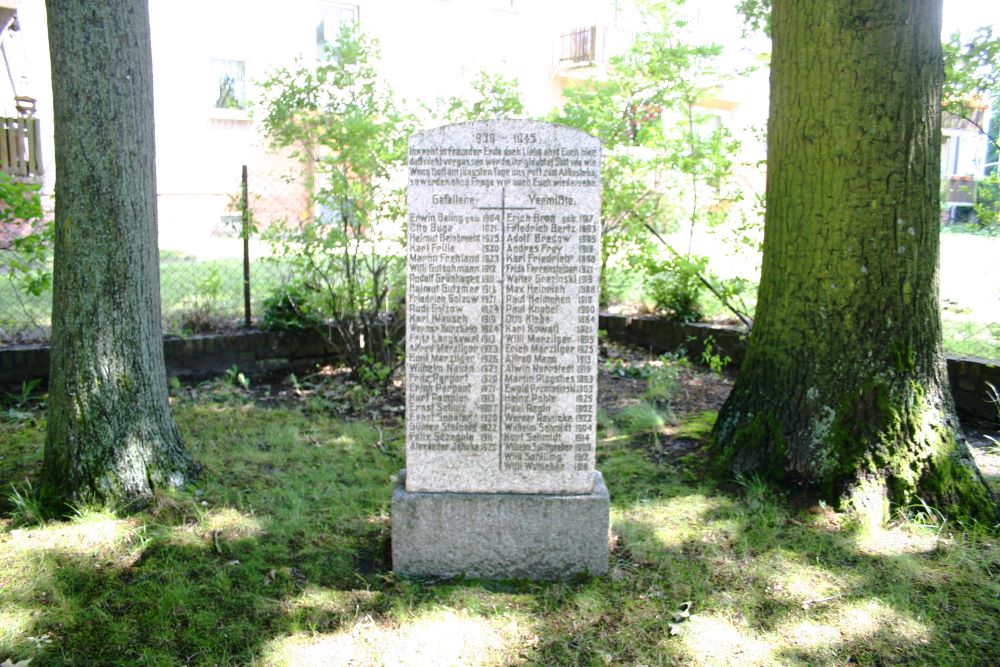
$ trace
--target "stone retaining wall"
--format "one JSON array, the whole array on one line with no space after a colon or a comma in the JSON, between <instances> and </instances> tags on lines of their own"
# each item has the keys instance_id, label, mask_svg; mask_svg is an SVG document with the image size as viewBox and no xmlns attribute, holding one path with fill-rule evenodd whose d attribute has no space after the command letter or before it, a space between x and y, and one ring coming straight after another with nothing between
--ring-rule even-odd
<instances>
[{"instance_id":1,"label":"stone retaining wall","mask_svg":"<svg viewBox=\"0 0 1000 667\"><path fill-rule=\"evenodd\" d=\"M631 317L612 315L601 315L600 328L606 331L611 340L644 347L655 353L674 352L683 348L692 360L700 362L707 341L711 338L713 351L723 357L730 356L732 367L738 367L742 360L746 345L746 332L735 328L712 325L679 323L652 317ZM990 402L987 382L1000 390L1000 362L976 357L948 355L947 362L948 375L957 409L964 415L999 422L997 406Z\"/></svg>"},{"instance_id":2,"label":"stone retaining wall","mask_svg":"<svg viewBox=\"0 0 1000 667\"><path fill-rule=\"evenodd\" d=\"M279 332L247 331L165 339L164 346L168 375L186 380L200 380L215 376L236 365L241 371L250 375L283 373L307 370L336 359L336 351L313 332ZM650 317L633 317L601 315L600 326L611 340L641 346L657 353L674 352L683 348L689 357L698 362L710 338L714 354L731 357L731 367L739 367L746 345L746 333L736 328L702 324L678 323ZM949 355L947 362L949 378L957 408L967 416L998 421L997 407L989 402L987 382L1000 389L1000 363L982 358ZM25 345L0 349L0 392L16 391L22 382L37 378L47 379L49 368L49 345Z\"/></svg>"},{"instance_id":3,"label":"stone retaining wall","mask_svg":"<svg viewBox=\"0 0 1000 667\"><path fill-rule=\"evenodd\" d=\"M964 414L992 421L1000 421L1000 408L990 400L991 395L988 391L987 382L1000 391L1000 363L982 358L953 355L949 355L947 360L948 374L953 396L958 410Z\"/></svg>"},{"instance_id":4,"label":"stone retaining wall","mask_svg":"<svg viewBox=\"0 0 1000 667\"><path fill-rule=\"evenodd\" d=\"M218 334L194 335L184 338L168 338L164 340L164 352L168 376L188 381L196 381L216 376L235 366L248 375L260 375L307 370L336 359L336 352L322 337L312 332L273 332L253 330L249 331ZM20 387L21 383L36 378L47 380L49 369L49 345L24 345L0 349L0 390L9 391Z\"/></svg>"}]
</instances>

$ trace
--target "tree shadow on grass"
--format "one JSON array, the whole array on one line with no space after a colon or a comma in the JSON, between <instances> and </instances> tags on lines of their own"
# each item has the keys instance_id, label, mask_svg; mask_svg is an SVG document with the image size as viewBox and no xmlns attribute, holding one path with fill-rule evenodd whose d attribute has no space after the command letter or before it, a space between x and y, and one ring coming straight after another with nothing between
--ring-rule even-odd
<instances>
[{"instance_id":1,"label":"tree shadow on grass","mask_svg":"<svg viewBox=\"0 0 1000 667\"><path fill-rule=\"evenodd\" d=\"M548 583L467 581L432 583L396 579L389 573L388 534L380 523L340 546L320 545L295 552L281 561L266 556L290 550L288 540L276 544L265 528L259 536L221 541L219 549L205 536L189 543L187 534L155 536L131 562L110 563L83 550L33 553L27 584L6 601L31 612L18 640L0 649L16 657L36 656L35 664L241 664L274 656L277 643L298 636L328 657L370 655L358 650L390 650L423 615L447 609L446 628L464 619L520 623L522 632L507 648L503 664L544 665L630 664L843 664L852 658L863 664L946 664L957 654L954 664L995 664L1000 645L994 627L965 628L940 618L961 597L984 600L971 573L937 571L934 554L880 555L861 552L849 536L807 526L775 526L773 546L746 536L762 518L748 511L743 523L734 518L742 499L722 499L729 507L712 506L703 494L673 493L618 508L615 529L622 536L607 577ZM720 527L691 539L672 539L670 527L654 525L651 507L668 501L697 506L691 519ZM685 601L693 601L695 617L680 624L680 635L669 635L673 613ZM48 634L53 643L39 654L27 638ZM923 620L913 613L913 596L931 607ZM326 664L317 652L291 652ZM651 513L628 519L630 510ZM328 573L314 581L310 575L325 569Z\"/></svg>"},{"instance_id":2,"label":"tree shadow on grass","mask_svg":"<svg viewBox=\"0 0 1000 667\"><path fill-rule=\"evenodd\" d=\"M399 578L390 573L388 506L392 486L388 475L400 464L399 442L389 455L365 441L365 432L328 434L251 412L237 417L252 422L262 441L236 453L208 459L203 486L213 505L203 510L199 496L182 498L143 519L71 522L4 535L0 550L17 571L16 586L2 593L5 630L0 636L0 657L35 658L33 665L59 664L361 664L412 664L429 655L440 664L576 665L603 664L845 664L1000 664L999 608L978 564L962 562L963 551L927 540L879 551L850 531L792 511L784 501L723 491L679 465L649 460L650 453L634 447L604 448L599 463L611 489L617 546L608 576L559 582L418 581ZM674 612L686 601L694 602L694 617L678 623L679 635L670 635ZM46 545L47 531L67 531L55 549ZM39 650L36 642L47 636L51 643Z\"/></svg>"},{"instance_id":3,"label":"tree shadow on grass","mask_svg":"<svg viewBox=\"0 0 1000 667\"><path fill-rule=\"evenodd\" d=\"M875 553L857 533L773 521L766 508L748 508L742 499L719 495L720 505L701 513L703 529L695 539L664 539L664 533L677 532L646 520L618 519L614 528L622 534L623 549L616 557L616 567L629 563L631 587L616 597L655 601L634 604L626 615L610 609L600 623L615 626L602 632L629 637L636 627L653 626L661 634L638 650L633 642L622 648L621 658L627 663L730 664L947 664L997 664L1000 659L1000 632L987 620L1000 611L995 592L983 589L982 572L950 566L947 553L936 548L932 538ZM670 637L670 622L679 604L692 600L696 616L678 624L679 635ZM643 581L652 572L649 591L642 591Z\"/></svg>"},{"instance_id":4,"label":"tree shadow on grass","mask_svg":"<svg viewBox=\"0 0 1000 667\"><path fill-rule=\"evenodd\" d=\"M997 564L982 559L1000 556L995 544L979 553L975 534L948 539L933 527L907 526L875 535L840 525L841 517L819 505L797 510L781 497L768 496L767 488L736 492L711 482L693 483L690 469L649 462L649 452L637 447L605 456L602 465L613 497L613 529L619 542L607 577L573 585L553 583L534 592L538 607L535 631L540 640L517 665L640 664L1000 664L1000 628L991 621L1000 611L1000 587L996 582ZM685 602L692 602L694 616L686 620L673 617Z\"/></svg>"},{"instance_id":5,"label":"tree shadow on grass","mask_svg":"<svg viewBox=\"0 0 1000 667\"><path fill-rule=\"evenodd\" d=\"M928 613L925 619L914 613L908 592L898 593L893 587L923 571L904 558L869 557L865 574L857 575L846 557L842 564L823 566L834 575L846 575L852 586L839 593L804 598L782 587L783 572L758 573L750 563L724 560L706 553L702 540L655 546L660 538L646 524L625 523L617 526L648 545L637 555L626 541L613 558L610 577L574 589L559 585L540 595L549 599L536 630L542 641L519 665L636 664L805 664L995 664L1000 654L994 627L976 629L940 623L941 614ZM687 600L693 602L694 616L686 620L673 617ZM769 553L763 552L745 557L766 559ZM991 615L987 608L981 616L984 621ZM974 594L961 588L953 594Z\"/></svg>"},{"instance_id":6,"label":"tree shadow on grass","mask_svg":"<svg viewBox=\"0 0 1000 667\"><path fill-rule=\"evenodd\" d=\"M364 568L383 573L387 565L380 554L387 539L378 531L356 537L357 550L318 550L276 558L272 554L289 552L289 543L275 543L266 535L220 542L164 531L144 547L136 537L136 557L113 557L84 549L24 549L22 583L4 594L4 606L21 618L0 647L0 656L35 657L33 664L245 664L264 653L270 640L292 632L335 632L361 614L385 612L386 600L362 575L354 574ZM305 573L325 570L330 574L312 582ZM32 638L48 637L43 651Z\"/></svg>"}]
</instances>

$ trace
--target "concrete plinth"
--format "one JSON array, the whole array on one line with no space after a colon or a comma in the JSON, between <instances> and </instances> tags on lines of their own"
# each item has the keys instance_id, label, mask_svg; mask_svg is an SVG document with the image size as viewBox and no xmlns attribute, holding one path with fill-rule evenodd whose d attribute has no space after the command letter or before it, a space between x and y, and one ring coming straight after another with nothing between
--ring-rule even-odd
<instances>
[{"instance_id":1,"label":"concrete plinth","mask_svg":"<svg viewBox=\"0 0 1000 667\"><path fill-rule=\"evenodd\" d=\"M511 578L556 579L579 573L604 575L608 568L609 495L600 472L595 471L595 481L591 493L575 495L495 493L407 492L404 470L392 497L392 550L393 570L403 575L451 577L460 575L494 579Z\"/></svg>"}]
</instances>

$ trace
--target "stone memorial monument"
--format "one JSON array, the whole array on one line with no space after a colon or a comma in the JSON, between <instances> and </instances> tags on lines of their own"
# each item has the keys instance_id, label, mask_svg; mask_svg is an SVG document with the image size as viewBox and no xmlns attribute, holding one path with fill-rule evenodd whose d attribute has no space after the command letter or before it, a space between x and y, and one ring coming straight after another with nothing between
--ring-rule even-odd
<instances>
[{"instance_id":1,"label":"stone memorial monument","mask_svg":"<svg viewBox=\"0 0 1000 667\"><path fill-rule=\"evenodd\" d=\"M604 574L608 564L608 492L595 466L597 347L600 235L600 141L578 130L538 121L504 120L456 124L417 134L409 142L407 323L406 328L406 467L392 498L392 554L394 570L408 575L555 578L582 572Z\"/></svg>"}]
</instances>

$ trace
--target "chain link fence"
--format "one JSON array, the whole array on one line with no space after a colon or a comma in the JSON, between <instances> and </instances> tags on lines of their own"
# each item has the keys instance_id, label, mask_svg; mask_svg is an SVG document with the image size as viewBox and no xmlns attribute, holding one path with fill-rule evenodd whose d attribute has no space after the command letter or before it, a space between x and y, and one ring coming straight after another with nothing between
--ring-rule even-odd
<instances>
[{"instance_id":1,"label":"chain link fence","mask_svg":"<svg viewBox=\"0 0 1000 667\"><path fill-rule=\"evenodd\" d=\"M1000 323L984 322L973 319L968 321L965 314L959 319L951 319L946 313L942 328L946 352L959 355L980 357L1000 363Z\"/></svg>"},{"instance_id":2,"label":"chain link fence","mask_svg":"<svg viewBox=\"0 0 1000 667\"><path fill-rule=\"evenodd\" d=\"M231 192L182 197L160 196L160 273L161 309L164 332L169 335L183 335L241 328L259 323L263 302L288 282L289 271L272 253L265 233L269 224L295 224L307 214L305 190L297 173L251 167L233 175ZM49 341L50 336L52 295L50 286L40 289L28 284L10 241L29 231L27 226L0 227L0 347ZM52 266L35 268L50 271Z\"/></svg>"},{"instance_id":3,"label":"chain link fence","mask_svg":"<svg viewBox=\"0 0 1000 667\"><path fill-rule=\"evenodd\" d=\"M305 191L296 173L244 167L242 175L236 174L232 193L218 197L207 204L204 216L213 220L214 227L207 236L194 230L187 234L173 235L169 242L161 243L160 260L161 284L161 305L165 332L179 334L197 333L253 326L259 322L264 302L287 283L290 272L272 252L266 237L266 229L273 224L294 224L305 214L306 202Z\"/></svg>"},{"instance_id":4,"label":"chain link fence","mask_svg":"<svg viewBox=\"0 0 1000 667\"><path fill-rule=\"evenodd\" d=\"M941 241L940 289L945 349L952 353L1000 360L1000 262L995 261L1000 254L1000 236L986 228L965 225L960 227L945 226Z\"/></svg>"}]
</instances>

